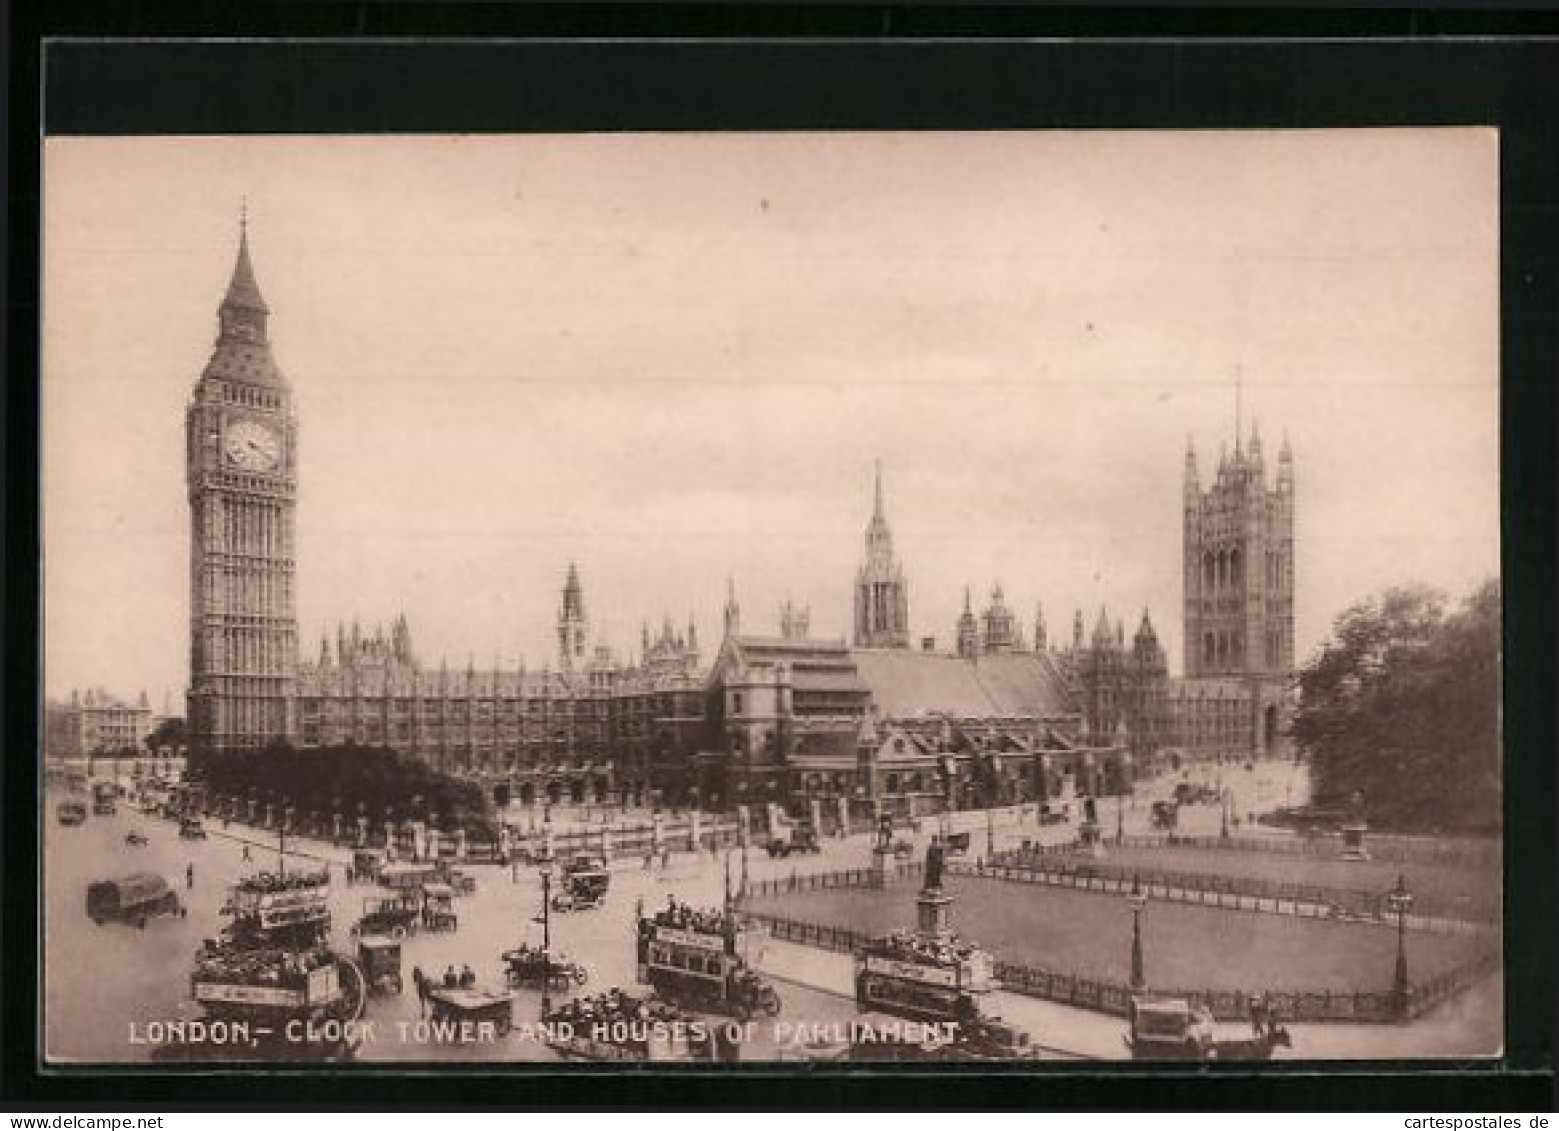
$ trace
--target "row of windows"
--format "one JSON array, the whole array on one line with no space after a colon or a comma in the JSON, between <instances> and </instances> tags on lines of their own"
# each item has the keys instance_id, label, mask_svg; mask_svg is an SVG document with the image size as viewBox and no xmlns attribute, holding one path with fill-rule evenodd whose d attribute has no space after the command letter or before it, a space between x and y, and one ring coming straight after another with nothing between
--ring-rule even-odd
<instances>
[{"instance_id":1,"label":"row of windows","mask_svg":"<svg viewBox=\"0 0 1559 1131\"><path fill-rule=\"evenodd\" d=\"M241 384L233 384L221 383L219 387L224 401L245 406L278 410L283 407L277 391Z\"/></svg>"}]
</instances>

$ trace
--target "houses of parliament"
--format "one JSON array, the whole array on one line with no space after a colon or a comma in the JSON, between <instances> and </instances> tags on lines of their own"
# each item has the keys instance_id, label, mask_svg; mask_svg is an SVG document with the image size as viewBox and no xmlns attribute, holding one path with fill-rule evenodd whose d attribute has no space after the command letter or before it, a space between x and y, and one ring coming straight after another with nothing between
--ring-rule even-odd
<instances>
[{"instance_id":1,"label":"houses of parliament","mask_svg":"<svg viewBox=\"0 0 1559 1131\"><path fill-rule=\"evenodd\" d=\"M299 428L293 396L271 352L268 309L257 282L244 224L231 281L218 309L218 336L186 412L186 467L191 529L189 735L194 753L351 744L390 747L451 772L490 781L519 801L699 804L870 805L906 813L1054 798L1060 792L1114 792L1161 759L1249 758L1278 751L1292 700L1294 597L1294 470L1286 439L1270 482L1256 430L1222 456L1204 487L1195 451L1186 451L1183 495L1184 677L1174 680L1146 609L1129 635L1126 621L1101 608L1088 629L1079 610L1065 640L1053 640L1037 608L1028 640L999 583L977 614L968 589L948 649L912 633L908 573L895 554L879 466L854 591L850 640L812 636L808 610L786 602L775 632L754 632L744 622L736 585L729 583L721 629L706 662L696 623L645 623L632 663L593 639L584 580L570 563L558 598L555 660L540 667L455 665L421 656L405 616L376 627L342 623L305 647L295 612Z\"/></svg>"}]
</instances>

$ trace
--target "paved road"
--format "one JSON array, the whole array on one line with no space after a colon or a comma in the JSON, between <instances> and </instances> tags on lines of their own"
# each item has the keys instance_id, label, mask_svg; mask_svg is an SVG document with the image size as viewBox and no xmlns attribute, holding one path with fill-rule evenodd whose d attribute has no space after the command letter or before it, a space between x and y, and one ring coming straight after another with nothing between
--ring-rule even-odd
<instances>
[{"instance_id":1,"label":"paved road","mask_svg":"<svg viewBox=\"0 0 1559 1131\"><path fill-rule=\"evenodd\" d=\"M181 841L172 823L123 810L111 817L91 817L82 828L63 828L50 819L45 832L44 969L46 1044L51 1059L129 1063L152 1058L156 1046L144 1043L149 1024L198 1016L188 997L191 961L203 938L217 935L226 886L247 872L277 867L276 841L262 831L212 822L205 841ZM617 864L610 898L601 911L552 917L552 944L592 969L588 993L614 985L633 989L632 921L637 900L659 907L670 894L695 905L716 906L722 898L726 857L674 857L670 871L644 871L638 861ZM405 945L405 966L432 972L469 963L484 985L500 984L500 953L522 941L540 942L540 879L535 869L476 868L478 892L455 903L462 922L454 934L413 936ZM775 975L786 1006L779 1020L828 1027L856 1016L849 992L849 959L759 940L752 958ZM552 1060L552 1052L523 1036L483 1045L435 1044L402 1038L401 1022L413 1027L420 1008L410 988L404 995L372 998L365 1013L375 1030L360 1052L364 1060ZM94 927L83 914L86 886L94 880L144 870L161 872L188 898L188 918L155 920L142 930L118 926ZM1119 1056L1119 1026L1107 1018L1002 994L997 1011L1034 1031L1054 1055ZM773 861L757 850L747 860L753 880L865 866L870 858L867 837L826 841L820 855ZM331 895L337 948L352 949L347 929L372 889L345 884L339 871L347 853L317 843L291 840L288 847L337 864ZM1027 838L1055 844L1074 837L1069 826L1036 827L1031 816L1003 812L990 823L997 848L1012 847ZM761 1023L747 1052L748 1059L795 1058L826 1054ZM1124 811L1127 832L1146 831L1149 790ZM540 1016L540 994L522 991L516 1003L516 1020L523 1023ZM147 832L151 844L137 850L122 843L131 827ZM919 855L936 826L929 821L914 841ZM959 825L983 832L985 818L961 815ZM194 867L194 886L186 891L182 879L189 864ZM742 872L735 857L731 859L733 881Z\"/></svg>"},{"instance_id":2,"label":"paved road","mask_svg":"<svg viewBox=\"0 0 1559 1131\"><path fill-rule=\"evenodd\" d=\"M193 956L204 939L218 934L227 886L245 873L278 868L277 844L267 833L209 821L207 840L181 841L175 824L122 809L112 817L92 817L80 828L65 828L50 820L45 832L45 994L46 1046L51 1059L112 1062L149 1060L157 1045L144 1043L154 1024L196 1019L200 1014L188 997ZM469 963L483 986L502 985L501 953L522 941L541 942L541 882L538 870L473 866L478 891L455 902L461 925L455 933L414 935L404 943L406 994L371 998L364 1017L375 1024L359 1055L365 1060L499 1061L556 1059L551 1051L521 1031L515 1038L481 1045L423 1043L415 1039L419 1005L408 978L414 965L433 975ZM638 862L618 863L609 899L599 911L551 916L551 944L591 970L587 993L615 986L634 992L634 918L637 901L658 908L671 896L694 905L717 906L723 897L725 857L674 855L670 869L645 871ZM155 871L173 883L188 903L188 917L154 920L143 930L117 925L93 926L84 914L85 892L92 881L137 871ZM335 946L350 953L355 947L347 929L377 889L343 882L345 851L289 837L289 869L333 861L332 907ZM777 862L758 852L749 858L749 875L757 878L862 865L866 847L861 840L828 845L822 855ZM786 1005L780 1019L842 1024L854 1015L853 1003L825 990L789 984L780 990ZM760 1023L747 1053L750 1058L769 1059L798 1054L783 1035ZM521 1023L540 1018L540 992L521 991L514 1014ZM142 849L124 845L125 832L142 830L151 842ZM192 865L195 884L186 890L184 876ZM740 879L740 865L732 858L733 881Z\"/></svg>"}]
</instances>

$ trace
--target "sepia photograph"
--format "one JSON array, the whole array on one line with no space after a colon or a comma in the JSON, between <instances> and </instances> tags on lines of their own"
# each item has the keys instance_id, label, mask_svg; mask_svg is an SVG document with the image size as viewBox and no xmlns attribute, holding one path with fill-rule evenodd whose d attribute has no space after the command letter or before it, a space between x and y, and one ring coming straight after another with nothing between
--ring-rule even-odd
<instances>
[{"instance_id":1,"label":"sepia photograph","mask_svg":"<svg viewBox=\"0 0 1559 1131\"><path fill-rule=\"evenodd\" d=\"M42 146L40 1049L46 1065L695 1065L1474 1060L1504 1053L1500 515L1500 133L1480 127L1315 130L957 131L47 137Z\"/></svg>"}]
</instances>

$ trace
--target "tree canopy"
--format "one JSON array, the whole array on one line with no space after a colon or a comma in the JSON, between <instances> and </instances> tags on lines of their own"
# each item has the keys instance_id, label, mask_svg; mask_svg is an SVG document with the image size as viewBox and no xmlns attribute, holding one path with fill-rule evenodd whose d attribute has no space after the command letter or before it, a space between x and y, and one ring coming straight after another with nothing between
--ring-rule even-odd
<instances>
[{"instance_id":1,"label":"tree canopy","mask_svg":"<svg viewBox=\"0 0 1559 1131\"><path fill-rule=\"evenodd\" d=\"M1500 824L1500 589L1497 581L1489 581L1452 613L1443 594L1425 587L1395 588L1350 608L1337 619L1333 637L1299 675L1300 703L1291 729L1295 742L1312 759L1316 806L1327 808L1348 806L1359 794L1370 825L1412 832L1489 832Z\"/></svg>"},{"instance_id":2,"label":"tree canopy","mask_svg":"<svg viewBox=\"0 0 1559 1131\"><path fill-rule=\"evenodd\" d=\"M497 834L491 807L480 786L443 774L423 762L386 748L350 745L304 750L277 743L257 751L206 756L194 771L210 790L243 798L254 797L263 804L293 806L303 812L340 813L349 820L364 815L377 824L389 816L391 820L430 819L448 831L461 826L471 833L490 836Z\"/></svg>"}]
</instances>

